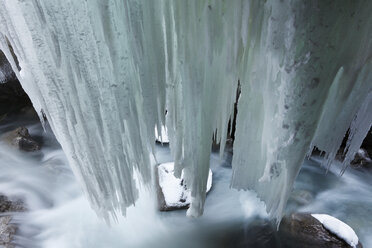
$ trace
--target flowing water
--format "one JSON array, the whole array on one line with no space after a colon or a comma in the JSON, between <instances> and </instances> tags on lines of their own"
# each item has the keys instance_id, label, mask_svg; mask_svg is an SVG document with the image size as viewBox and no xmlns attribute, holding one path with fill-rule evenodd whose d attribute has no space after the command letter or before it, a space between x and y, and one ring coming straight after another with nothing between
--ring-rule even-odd
<instances>
[{"instance_id":1,"label":"flowing water","mask_svg":"<svg viewBox=\"0 0 372 248\"><path fill-rule=\"evenodd\" d=\"M126 218L118 216L118 221L109 226L97 217L90 207L79 186L58 143L49 129L44 132L40 124L34 120L15 120L0 127L0 135L22 125L27 126L31 135L43 143L41 151L29 153L19 151L7 145L4 141L0 141L0 192L14 199L22 199L29 211L21 213L13 213L13 222L19 226L15 239L17 247L73 248L78 247L100 248L123 247L170 247L256 247L265 232L271 232L266 228L264 204L257 199L254 193L233 190L229 188L231 173L231 152L226 151L223 161L219 160L218 154L211 154L211 168L213 172L213 187L207 197L204 215L197 219L186 218L184 210L169 212L160 212L156 210L155 198L156 194L146 187L141 187L141 196L136 206L128 209ZM372 174L365 170L349 170L341 177L337 176L337 162L327 175L319 165L319 159L314 158L306 161L295 184L295 188L286 211L300 211L316 213L327 213L344 221L354 228L365 247L372 247L372 209ZM160 163L171 161L170 151L167 146L156 145L156 161Z\"/></svg>"}]
</instances>

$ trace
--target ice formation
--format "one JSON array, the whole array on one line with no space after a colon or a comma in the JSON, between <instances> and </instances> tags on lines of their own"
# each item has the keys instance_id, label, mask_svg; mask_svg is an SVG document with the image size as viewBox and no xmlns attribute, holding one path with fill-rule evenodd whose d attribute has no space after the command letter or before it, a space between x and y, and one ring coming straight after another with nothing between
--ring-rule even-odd
<instances>
[{"instance_id":1,"label":"ice formation","mask_svg":"<svg viewBox=\"0 0 372 248\"><path fill-rule=\"evenodd\" d=\"M270 216L280 220L287 198L305 155L315 146L327 153L327 163L333 159L346 132L350 130L346 153L345 166L357 151L372 122L372 82L372 32L372 2L354 1L211 1L204 0L176 1L94 0L83 1L0 0L0 45L22 85L30 97L36 110L47 118L96 212L107 219L119 212L125 214L126 207L134 203L138 195L133 173L139 172L141 183L151 183L150 154L154 147L154 127L167 126L171 150L175 161L175 175L180 177L183 170L192 198L188 215L195 216L202 215L208 176L212 138L220 142L223 151L230 119L233 115L238 79L241 85L241 93L239 97L234 147L232 186L238 189L254 189L265 202ZM10 52L8 42L12 46L19 62L21 73Z\"/></svg>"},{"instance_id":2,"label":"ice formation","mask_svg":"<svg viewBox=\"0 0 372 248\"><path fill-rule=\"evenodd\" d=\"M321 222L324 227L325 228L343 240L352 247L354 247L354 248L358 245L359 241L358 237L352 228L348 225L334 217L326 214L312 214L312 217L316 218L319 222Z\"/></svg>"},{"instance_id":3,"label":"ice formation","mask_svg":"<svg viewBox=\"0 0 372 248\"><path fill-rule=\"evenodd\" d=\"M167 144L169 143L169 139L167 130L165 126L162 126L161 129L161 133L158 133L158 130L156 125L155 127L155 135L156 141L161 143L163 144Z\"/></svg>"}]
</instances>

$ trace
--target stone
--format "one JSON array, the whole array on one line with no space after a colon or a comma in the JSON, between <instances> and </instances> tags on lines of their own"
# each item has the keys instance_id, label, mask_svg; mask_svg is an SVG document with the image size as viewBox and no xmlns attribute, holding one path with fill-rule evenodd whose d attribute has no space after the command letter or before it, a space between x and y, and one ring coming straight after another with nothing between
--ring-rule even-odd
<instances>
[{"instance_id":1,"label":"stone","mask_svg":"<svg viewBox=\"0 0 372 248\"><path fill-rule=\"evenodd\" d=\"M16 232L17 228L16 224L12 223L12 218L11 214L7 215L2 214L4 213L11 212L19 212L27 210L24 206L23 202L20 200L15 200L13 201L9 199L5 196L0 194L0 247L11 248L16 247L13 243L13 238Z\"/></svg>"},{"instance_id":2,"label":"stone","mask_svg":"<svg viewBox=\"0 0 372 248\"><path fill-rule=\"evenodd\" d=\"M41 147L39 143L32 138L29 133L27 128L23 127L20 127L6 134L5 135L5 140L11 145L18 148L18 149L29 152L34 151L40 150Z\"/></svg>"},{"instance_id":3,"label":"stone","mask_svg":"<svg viewBox=\"0 0 372 248\"><path fill-rule=\"evenodd\" d=\"M9 212L16 212L25 211L25 208L23 202L20 200L13 200L13 201L9 199L5 196L0 194L0 213Z\"/></svg>"},{"instance_id":4,"label":"stone","mask_svg":"<svg viewBox=\"0 0 372 248\"><path fill-rule=\"evenodd\" d=\"M1 216L0 219L0 247L11 248L15 247L12 243L13 237L16 232L16 227L15 225L11 223L11 216Z\"/></svg>"}]
</instances>

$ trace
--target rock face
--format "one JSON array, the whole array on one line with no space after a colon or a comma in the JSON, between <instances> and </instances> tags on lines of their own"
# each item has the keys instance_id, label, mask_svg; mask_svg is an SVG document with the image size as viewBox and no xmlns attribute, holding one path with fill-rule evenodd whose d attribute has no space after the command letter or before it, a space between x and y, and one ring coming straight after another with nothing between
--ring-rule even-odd
<instances>
[{"instance_id":1,"label":"rock face","mask_svg":"<svg viewBox=\"0 0 372 248\"><path fill-rule=\"evenodd\" d=\"M7 115L15 113L19 111L25 107L32 107L32 104L29 98L23 89L11 68L11 67L4 54L0 51L0 120Z\"/></svg>"},{"instance_id":2,"label":"rock face","mask_svg":"<svg viewBox=\"0 0 372 248\"><path fill-rule=\"evenodd\" d=\"M24 211L25 209L22 202L20 201L10 201L6 196L2 195L0 195L0 215L1 213L0 220L0 247L11 248L16 247L12 244L14 233L15 235L17 227L16 225L12 223L12 219L11 215L3 215L3 213L10 212L17 212Z\"/></svg>"},{"instance_id":3,"label":"rock face","mask_svg":"<svg viewBox=\"0 0 372 248\"><path fill-rule=\"evenodd\" d=\"M8 81L5 83L0 83L0 117L3 116L15 113L21 110L25 107L32 107L32 104L29 98L26 93L25 93L18 80L14 79L15 80Z\"/></svg>"},{"instance_id":4,"label":"rock face","mask_svg":"<svg viewBox=\"0 0 372 248\"><path fill-rule=\"evenodd\" d=\"M157 187L158 205L160 211L169 211L179 209L184 209L188 207L190 203L191 199L191 193L181 175L181 178L177 178L173 175L174 169L174 162L164 163L156 167L156 177ZM210 169L209 173L206 192L209 192L212 186L212 172Z\"/></svg>"},{"instance_id":5,"label":"rock face","mask_svg":"<svg viewBox=\"0 0 372 248\"><path fill-rule=\"evenodd\" d=\"M21 150L29 152L34 151L40 150L40 146L30 135L27 128L23 127L19 127L5 135L5 140L11 145L16 147Z\"/></svg>"},{"instance_id":6,"label":"rock face","mask_svg":"<svg viewBox=\"0 0 372 248\"><path fill-rule=\"evenodd\" d=\"M296 213L289 216L284 217L280 225L279 229L279 233L280 240L283 246L289 248L299 248L297 247L306 248L350 248L351 246L346 243L346 242L330 232L316 219L309 214L303 213ZM356 247L359 248L363 248L360 242Z\"/></svg>"}]
</instances>

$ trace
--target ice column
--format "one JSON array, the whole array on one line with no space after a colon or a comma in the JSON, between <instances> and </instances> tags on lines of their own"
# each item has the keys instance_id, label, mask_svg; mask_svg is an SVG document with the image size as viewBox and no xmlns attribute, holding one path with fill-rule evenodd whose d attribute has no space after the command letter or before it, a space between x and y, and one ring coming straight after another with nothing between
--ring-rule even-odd
<instances>
[{"instance_id":1,"label":"ice column","mask_svg":"<svg viewBox=\"0 0 372 248\"><path fill-rule=\"evenodd\" d=\"M154 97L145 101L141 94L140 72L135 52L131 47L133 36L130 29L130 16L128 12L128 2L122 1L8 1L1 1L0 18L1 48L11 61L6 44L7 38L14 49L19 61L21 72L16 69L14 61L11 62L18 78L31 99L35 108L41 115L45 114L58 140L61 144L77 177L79 178L86 193L97 213L107 219L110 213L115 217L115 209L125 213L126 207L134 203L138 195L133 176L135 170L139 171L142 182L150 182L149 144L153 139L153 134L148 132L150 125L153 132L154 123L148 123L144 105L162 96L155 92ZM153 115L158 116L156 106Z\"/></svg>"},{"instance_id":2,"label":"ice column","mask_svg":"<svg viewBox=\"0 0 372 248\"><path fill-rule=\"evenodd\" d=\"M351 132L348 143L349 153L353 154L360 146L369 129L371 112L367 110L370 105L370 93L372 89L371 72L372 38L371 34L372 22L369 12L372 8L372 4L360 1L353 2L303 1L266 2L252 2L250 15L250 37L245 60L242 62L241 93L238 109L236 136L234 147L232 186L241 189L255 189L264 201L271 216L280 219L293 184L309 146L316 146L327 153L329 158L333 159L350 124Z\"/></svg>"}]
</instances>

